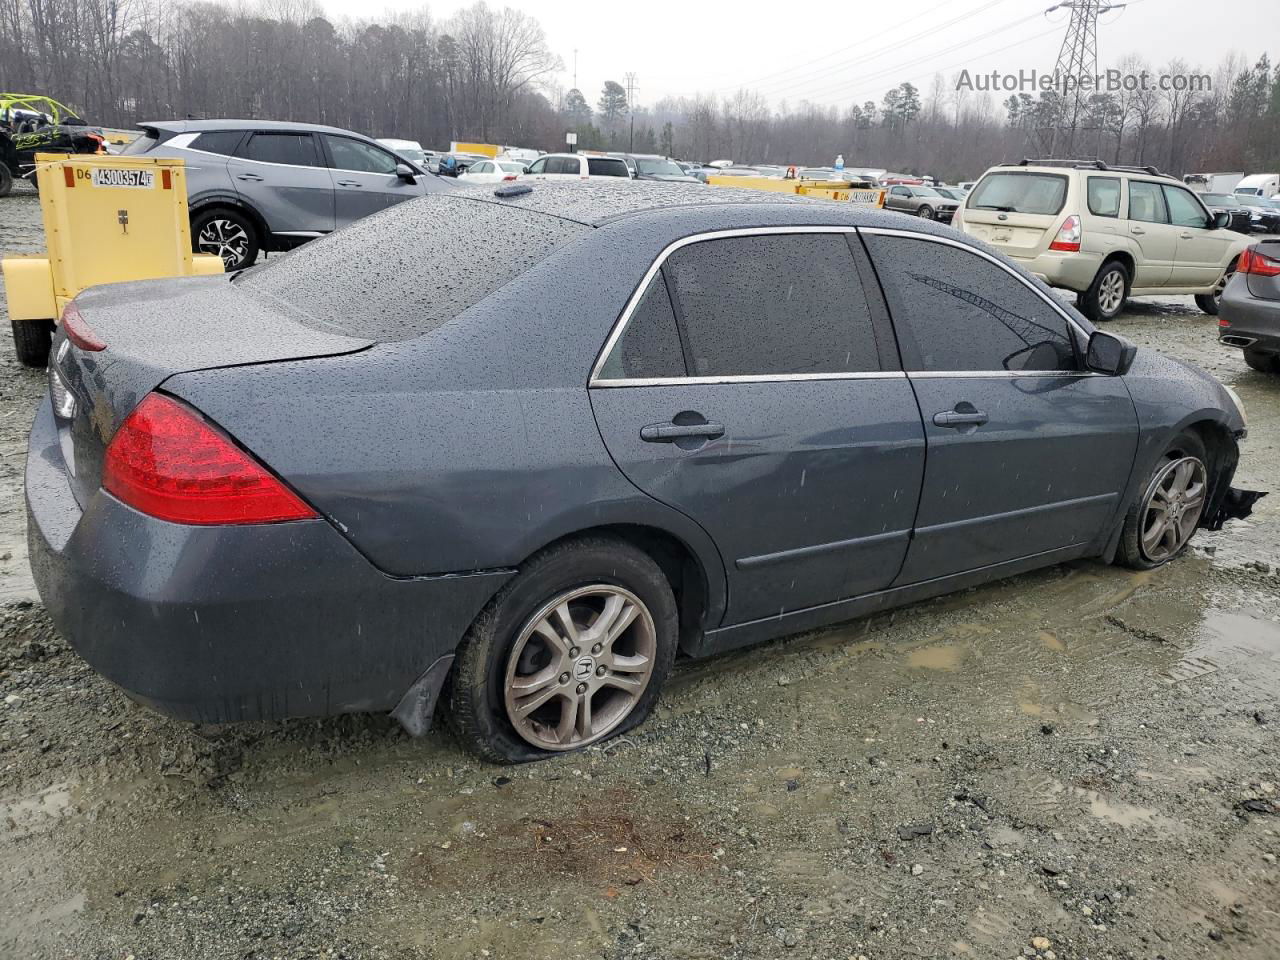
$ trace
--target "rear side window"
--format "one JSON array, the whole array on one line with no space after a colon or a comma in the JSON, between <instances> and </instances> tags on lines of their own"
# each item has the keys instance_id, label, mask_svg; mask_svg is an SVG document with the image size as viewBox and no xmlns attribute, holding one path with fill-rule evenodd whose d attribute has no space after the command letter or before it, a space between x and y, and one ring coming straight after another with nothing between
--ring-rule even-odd
<instances>
[{"instance_id":1,"label":"rear side window","mask_svg":"<svg viewBox=\"0 0 1280 960\"><path fill-rule=\"evenodd\" d=\"M668 259L664 268L673 296L691 376L783 375L878 371L880 367L869 308L844 234L782 234L707 240L681 248Z\"/></svg>"},{"instance_id":2,"label":"rear side window","mask_svg":"<svg viewBox=\"0 0 1280 960\"><path fill-rule=\"evenodd\" d=\"M1066 176L1051 174L1008 172L997 172L984 177L971 194L967 204L968 209L982 209L1038 215L1055 215L1061 211L1065 203L1068 181Z\"/></svg>"},{"instance_id":3,"label":"rear side window","mask_svg":"<svg viewBox=\"0 0 1280 960\"><path fill-rule=\"evenodd\" d=\"M1089 177L1087 181L1087 201L1089 212L1095 216L1118 218L1120 210L1121 186L1121 180L1113 178Z\"/></svg>"},{"instance_id":4,"label":"rear side window","mask_svg":"<svg viewBox=\"0 0 1280 960\"><path fill-rule=\"evenodd\" d=\"M310 134L264 132L251 134L246 144L240 148L238 155L248 160L299 166L319 166L313 141Z\"/></svg>"},{"instance_id":5,"label":"rear side window","mask_svg":"<svg viewBox=\"0 0 1280 960\"><path fill-rule=\"evenodd\" d=\"M1128 220L1156 223L1169 223L1167 207L1159 184L1143 181L1131 180L1129 184Z\"/></svg>"},{"instance_id":6,"label":"rear side window","mask_svg":"<svg viewBox=\"0 0 1280 960\"><path fill-rule=\"evenodd\" d=\"M663 274L660 270L650 282L632 314L624 331L601 369L600 380L684 377L686 372L675 315Z\"/></svg>"},{"instance_id":7,"label":"rear side window","mask_svg":"<svg viewBox=\"0 0 1280 960\"><path fill-rule=\"evenodd\" d=\"M624 160L610 158L587 157L588 174L592 176L630 177L630 172Z\"/></svg>"},{"instance_id":8,"label":"rear side window","mask_svg":"<svg viewBox=\"0 0 1280 960\"><path fill-rule=\"evenodd\" d=\"M411 200L357 221L343 229L243 273L235 281L239 288L317 328L380 341L402 340L428 333L475 304L558 249L592 230L580 223L499 204L470 200L441 193Z\"/></svg>"},{"instance_id":9,"label":"rear side window","mask_svg":"<svg viewBox=\"0 0 1280 960\"><path fill-rule=\"evenodd\" d=\"M210 153L227 156L233 155L243 136L244 131L209 131L200 134L192 143L190 148Z\"/></svg>"},{"instance_id":10,"label":"rear side window","mask_svg":"<svg viewBox=\"0 0 1280 960\"><path fill-rule=\"evenodd\" d=\"M943 244L910 238L866 235L866 241L891 308L906 368L915 371L950 372L987 371L1069 371L1078 369L1075 350L1065 319L1041 297L1003 269L973 252Z\"/></svg>"},{"instance_id":11,"label":"rear side window","mask_svg":"<svg viewBox=\"0 0 1280 960\"><path fill-rule=\"evenodd\" d=\"M552 157L547 160L546 173L551 174L561 174L578 175L580 172L580 166L577 158L565 157Z\"/></svg>"}]
</instances>

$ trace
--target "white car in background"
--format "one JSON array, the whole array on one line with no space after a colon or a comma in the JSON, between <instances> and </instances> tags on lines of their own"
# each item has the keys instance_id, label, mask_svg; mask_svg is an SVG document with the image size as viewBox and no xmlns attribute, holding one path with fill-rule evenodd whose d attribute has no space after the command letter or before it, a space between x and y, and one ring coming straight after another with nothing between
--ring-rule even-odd
<instances>
[{"instance_id":1,"label":"white car in background","mask_svg":"<svg viewBox=\"0 0 1280 960\"><path fill-rule=\"evenodd\" d=\"M631 173L624 159L609 156L577 153L558 153L545 155L532 163L520 179L539 180L589 179L603 177L631 178Z\"/></svg>"},{"instance_id":2,"label":"white car in background","mask_svg":"<svg viewBox=\"0 0 1280 960\"><path fill-rule=\"evenodd\" d=\"M409 161L421 169L426 170L429 163L429 152L424 150L418 141L395 139L378 139L377 142Z\"/></svg>"},{"instance_id":3,"label":"white car in background","mask_svg":"<svg viewBox=\"0 0 1280 960\"><path fill-rule=\"evenodd\" d=\"M526 165L518 160L500 159L486 159L474 163L463 171L457 178L460 183L496 183L506 181L513 181L519 178L526 170Z\"/></svg>"}]
</instances>

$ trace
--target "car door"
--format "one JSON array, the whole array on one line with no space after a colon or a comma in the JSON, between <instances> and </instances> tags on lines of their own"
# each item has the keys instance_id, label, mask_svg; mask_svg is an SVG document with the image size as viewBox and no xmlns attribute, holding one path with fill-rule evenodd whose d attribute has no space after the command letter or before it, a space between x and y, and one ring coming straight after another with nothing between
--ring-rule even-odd
<instances>
[{"instance_id":1,"label":"car door","mask_svg":"<svg viewBox=\"0 0 1280 960\"><path fill-rule=\"evenodd\" d=\"M1169 285L1183 287L1208 287L1216 284L1222 275L1231 242L1235 239L1228 232L1211 228L1212 216L1189 190L1167 184L1162 186L1172 226L1178 231L1175 258Z\"/></svg>"},{"instance_id":2,"label":"car door","mask_svg":"<svg viewBox=\"0 0 1280 960\"><path fill-rule=\"evenodd\" d=\"M886 198L886 207L896 210L909 212L914 210L910 189L904 186L892 186Z\"/></svg>"},{"instance_id":3,"label":"car door","mask_svg":"<svg viewBox=\"0 0 1280 960\"><path fill-rule=\"evenodd\" d=\"M875 285L864 253L860 271L848 241L852 233L761 230L690 239L650 269L606 347L591 380L591 401L601 433L615 462L641 491L687 514L709 532L724 558L730 583L726 624L742 623L882 589L895 577L905 555L924 465L924 434L915 400L899 365L883 306L877 318L863 284Z\"/></svg>"},{"instance_id":4,"label":"car door","mask_svg":"<svg viewBox=\"0 0 1280 960\"><path fill-rule=\"evenodd\" d=\"M347 136L326 133L321 136L333 180L335 203L335 223L339 227L398 203L422 195L425 189L415 180L404 179L395 172L400 161L395 155L375 145Z\"/></svg>"},{"instance_id":5,"label":"car door","mask_svg":"<svg viewBox=\"0 0 1280 960\"><path fill-rule=\"evenodd\" d=\"M270 231L274 234L308 236L330 232L335 228L333 185L313 135L305 131L258 130L253 132L240 143L235 155L227 163L234 187L264 218Z\"/></svg>"},{"instance_id":6,"label":"car door","mask_svg":"<svg viewBox=\"0 0 1280 960\"><path fill-rule=\"evenodd\" d=\"M1140 251L1135 260L1135 273L1132 288L1150 288L1168 285L1172 272L1178 240L1178 231L1169 224L1168 209L1160 183L1130 179L1128 185L1128 213L1126 227L1131 240Z\"/></svg>"},{"instance_id":7,"label":"car door","mask_svg":"<svg viewBox=\"0 0 1280 960\"><path fill-rule=\"evenodd\" d=\"M496 179L493 175L494 169L494 162L485 160L475 163L459 176L459 180L478 184L491 182Z\"/></svg>"},{"instance_id":8,"label":"car door","mask_svg":"<svg viewBox=\"0 0 1280 960\"><path fill-rule=\"evenodd\" d=\"M1083 371L1081 337L1059 307L1010 267L977 250L946 239L880 229L861 230L884 289L907 373L920 405L927 442L926 470L911 545L897 584L917 583L1037 555L1047 556L1094 540L1114 517L1134 459L1137 442L1136 412L1123 380Z\"/></svg>"}]
</instances>

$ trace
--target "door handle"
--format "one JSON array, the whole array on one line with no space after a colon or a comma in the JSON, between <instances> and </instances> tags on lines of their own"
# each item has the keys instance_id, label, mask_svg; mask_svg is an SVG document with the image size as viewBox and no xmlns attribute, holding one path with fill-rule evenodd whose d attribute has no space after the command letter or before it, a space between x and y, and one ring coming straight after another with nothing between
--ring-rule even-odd
<instances>
[{"instance_id":1,"label":"door handle","mask_svg":"<svg viewBox=\"0 0 1280 960\"><path fill-rule=\"evenodd\" d=\"M1131 233L1135 235L1145 235L1145 230L1140 227L1131 227Z\"/></svg>"},{"instance_id":2,"label":"door handle","mask_svg":"<svg viewBox=\"0 0 1280 960\"><path fill-rule=\"evenodd\" d=\"M347 187L359 187L363 185L359 181L349 180L338 180L336 185Z\"/></svg>"},{"instance_id":3,"label":"door handle","mask_svg":"<svg viewBox=\"0 0 1280 960\"><path fill-rule=\"evenodd\" d=\"M264 178L255 174L247 173L243 174L237 175L237 179L244 181L262 182Z\"/></svg>"},{"instance_id":4,"label":"door handle","mask_svg":"<svg viewBox=\"0 0 1280 960\"><path fill-rule=\"evenodd\" d=\"M1181 239L1194 239L1194 236L1188 232L1184 232L1179 235Z\"/></svg>"},{"instance_id":5,"label":"door handle","mask_svg":"<svg viewBox=\"0 0 1280 960\"><path fill-rule=\"evenodd\" d=\"M715 439L724 435L725 429L722 424L713 421L689 424L666 423L643 426L640 432L641 439L647 442L670 442L683 438L696 438Z\"/></svg>"},{"instance_id":6,"label":"door handle","mask_svg":"<svg viewBox=\"0 0 1280 960\"><path fill-rule=\"evenodd\" d=\"M936 413L933 418L934 424L940 427L958 428L966 426L983 426L990 420L985 412L975 410L971 412L947 411Z\"/></svg>"}]
</instances>

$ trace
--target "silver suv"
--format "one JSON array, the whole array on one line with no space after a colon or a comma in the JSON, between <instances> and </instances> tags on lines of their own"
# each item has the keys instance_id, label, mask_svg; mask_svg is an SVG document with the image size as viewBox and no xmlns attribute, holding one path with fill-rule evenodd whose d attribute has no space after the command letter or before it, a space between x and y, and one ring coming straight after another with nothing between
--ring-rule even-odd
<instances>
[{"instance_id":1,"label":"silver suv","mask_svg":"<svg viewBox=\"0 0 1280 960\"><path fill-rule=\"evenodd\" d=\"M452 186L374 141L351 131L318 125L250 120L163 121L139 125L143 133L123 153L179 157L185 160L193 247L199 252L220 254L228 272L252 265L261 250L285 250L399 202Z\"/></svg>"},{"instance_id":2,"label":"silver suv","mask_svg":"<svg viewBox=\"0 0 1280 960\"><path fill-rule=\"evenodd\" d=\"M1210 212L1196 195L1177 180L1151 167L1113 167L1099 161L1026 160L991 168L974 187L952 224L1000 251L1050 285L1076 291L1079 308L1095 322L1115 318L1129 296L1191 294L1205 313L1217 314L1222 291L1249 239L1227 229L1228 214Z\"/></svg>"}]
</instances>

